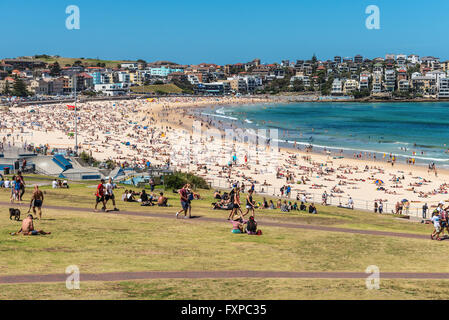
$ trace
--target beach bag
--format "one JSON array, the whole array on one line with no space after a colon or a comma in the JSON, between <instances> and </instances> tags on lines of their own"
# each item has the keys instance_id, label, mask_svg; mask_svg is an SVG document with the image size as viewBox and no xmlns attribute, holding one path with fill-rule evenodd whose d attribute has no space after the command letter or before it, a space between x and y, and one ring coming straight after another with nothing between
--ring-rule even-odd
<instances>
[{"instance_id":1,"label":"beach bag","mask_svg":"<svg viewBox=\"0 0 449 320\"><path fill-rule=\"evenodd\" d=\"M247 224L247 231L252 232L254 232L254 234L257 230L257 225L255 221L256 220L250 219Z\"/></svg>"},{"instance_id":2,"label":"beach bag","mask_svg":"<svg viewBox=\"0 0 449 320\"><path fill-rule=\"evenodd\" d=\"M262 231L260 230L258 230L256 234L257 235L262 235Z\"/></svg>"}]
</instances>

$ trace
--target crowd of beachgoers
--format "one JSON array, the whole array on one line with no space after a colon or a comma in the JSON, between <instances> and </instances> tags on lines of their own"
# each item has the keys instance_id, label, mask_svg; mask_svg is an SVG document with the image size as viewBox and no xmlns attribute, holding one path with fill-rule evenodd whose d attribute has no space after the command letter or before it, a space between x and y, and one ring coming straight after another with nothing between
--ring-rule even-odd
<instances>
[{"instance_id":1,"label":"crowd of beachgoers","mask_svg":"<svg viewBox=\"0 0 449 320\"><path fill-rule=\"evenodd\" d=\"M309 202L319 202L324 192L327 196L327 204L371 210L376 206L389 213L398 211L398 204L405 211L414 213L426 204L431 208L436 207L441 200L446 200L449 188L447 181L448 173L433 166L429 168L402 163L390 155L376 161L366 156L346 157L328 152L315 154L313 149L304 147L284 148L272 144L269 138L257 138L256 146L247 141L240 141L238 134L247 135L236 123L196 116L192 111L202 107L248 104L273 103L271 99L262 98L171 97L161 98L111 101L97 101L78 103L76 112L78 151L86 153L100 161L110 161L118 165L142 168L149 166L171 167L183 171L189 171L203 177L216 187L230 188L235 183L254 185L257 193L286 197L287 202L291 198L306 197ZM16 146L49 150L68 148L75 149L75 111L65 103L11 108L1 113L0 136L3 147ZM237 132L237 137L227 140L225 130Z\"/></svg>"}]
</instances>

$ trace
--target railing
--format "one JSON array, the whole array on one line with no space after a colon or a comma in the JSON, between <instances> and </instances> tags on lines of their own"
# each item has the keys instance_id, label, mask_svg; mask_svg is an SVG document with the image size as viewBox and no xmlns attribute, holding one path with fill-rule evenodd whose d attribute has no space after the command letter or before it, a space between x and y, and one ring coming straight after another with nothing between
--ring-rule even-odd
<instances>
[{"instance_id":1,"label":"railing","mask_svg":"<svg viewBox=\"0 0 449 320\"><path fill-rule=\"evenodd\" d=\"M308 203L313 203L322 204L322 193L320 194L307 191L308 192L299 192L291 193L290 198L285 195L281 197L280 189L273 186L255 185L255 192L262 195L278 198L289 201L296 202L300 202L300 200L296 200L297 194L302 195L304 194ZM350 197L344 196L332 196L328 194L326 205L333 206L338 206L346 208L350 208L348 204ZM374 205L375 201L371 201L363 199L356 199L352 198L353 204L353 208L356 209L366 211L374 211ZM210 188L230 190L232 188L231 181L230 183L226 177L222 179L205 179L208 181ZM419 218L422 218L422 206L415 206L411 203L409 209L403 208L402 213L403 215L407 215ZM383 213L390 214L395 213L396 203L383 202ZM427 202L429 209L427 212L427 218L430 218L432 209L432 202ZM245 185L245 192L250 188L250 184ZM433 207L436 207L437 203L436 201Z\"/></svg>"}]
</instances>

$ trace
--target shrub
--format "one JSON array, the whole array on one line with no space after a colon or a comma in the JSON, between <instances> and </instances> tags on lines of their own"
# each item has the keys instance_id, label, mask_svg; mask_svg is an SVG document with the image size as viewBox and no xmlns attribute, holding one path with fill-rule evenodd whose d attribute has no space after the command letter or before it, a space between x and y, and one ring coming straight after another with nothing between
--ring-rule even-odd
<instances>
[{"instance_id":1,"label":"shrub","mask_svg":"<svg viewBox=\"0 0 449 320\"><path fill-rule=\"evenodd\" d=\"M165 185L165 189L179 189L183 187L187 183L191 184L192 188L197 189L197 188L202 189L209 189L209 185L204 178L193 175L195 174L189 173L176 172L172 175L166 176L164 177Z\"/></svg>"}]
</instances>

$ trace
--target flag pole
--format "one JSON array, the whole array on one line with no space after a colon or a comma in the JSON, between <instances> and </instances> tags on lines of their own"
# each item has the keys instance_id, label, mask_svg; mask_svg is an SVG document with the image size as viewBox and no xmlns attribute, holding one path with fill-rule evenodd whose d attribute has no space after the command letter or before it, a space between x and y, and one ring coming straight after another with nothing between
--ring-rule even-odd
<instances>
[{"instance_id":1,"label":"flag pole","mask_svg":"<svg viewBox=\"0 0 449 320\"><path fill-rule=\"evenodd\" d=\"M74 101L75 109L75 155L78 156L78 147L77 130L77 89L77 77L75 72L75 82L74 86L75 90L75 103Z\"/></svg>"}]
</instances>

